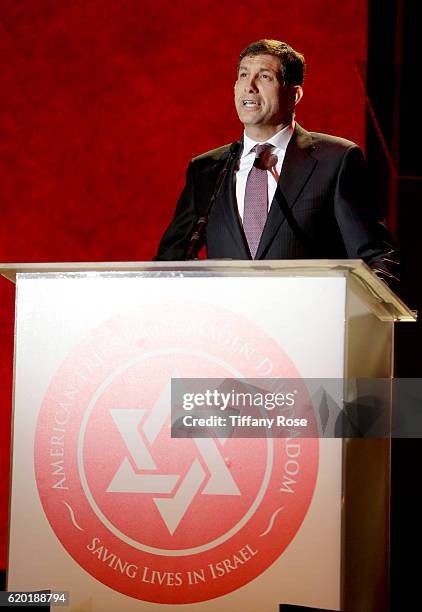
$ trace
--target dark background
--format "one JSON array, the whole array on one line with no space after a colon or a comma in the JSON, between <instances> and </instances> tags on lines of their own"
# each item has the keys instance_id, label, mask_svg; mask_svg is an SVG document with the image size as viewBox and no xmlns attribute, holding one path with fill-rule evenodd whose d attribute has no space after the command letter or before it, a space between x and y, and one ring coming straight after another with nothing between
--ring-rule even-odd
<instances>
[{"instance_id":1,"label":"dark background","mask_svg":"<svg viewBox=\"0 0 422 612\"><path fill-rule=\"evenodd\" d=\"M391 0L381 3L374 0L369 0L368 55L367 90L370 104L367 125L367 156L372 178L373 196L387 208L387 216L400 246L402 263L400 296L412 308L418 309L422 318L421 266L422 262L421 250L422 202L421 124L418 118L421 102L416 92L422 47L422 40L418 25L421 19L420 2L412 0ZM422 544L420 524L422 508L420 497L421 444L419 439L393 440L392 449L391 581L392 593L392 609L396 612L414 611L421 608L421 584L419 554ZM420 320L417 324L398 325L396 329L396 377L420 377L422 373L422 361L419 353L422 341L422 325ZM377 118L378 126L374 125L373 116Z\"/></svg>"},{"instance_id":2,"label":"dark background","mask_svg":"<svg viewBox=\"0 0 422 612\"><path fill-rule=\"evenodd\" d=\"M383 207L402 251L402 298L413 308L422 308L419 267L420 261L421 191L419 99L415 92L420 41L416 0L351 0L341 3L324 0L245 1L234 4L206 0L173 2L165 0L0 0L0 262L150 260L174 207L190 157L238 138L241 133L232 102L238 52L249 42L264 37L285 40L307 57L308 73L305 82L305 97L298 108L297 119L305 128L340 135L359 143L366 151L372 180L372 197ZM418 442L409 440L393 442L392 579L394 610L406 610L405 601L416 602L418 578L409 552L421 544L418 526L420 507L416 501L419 468ZM0 569L6 566L7 515L13 344L13 287L0 278ZM422 376L418 350L422 336L420 324L398 325L396 371L397 376Z\"/></svg>"}]
</instances>

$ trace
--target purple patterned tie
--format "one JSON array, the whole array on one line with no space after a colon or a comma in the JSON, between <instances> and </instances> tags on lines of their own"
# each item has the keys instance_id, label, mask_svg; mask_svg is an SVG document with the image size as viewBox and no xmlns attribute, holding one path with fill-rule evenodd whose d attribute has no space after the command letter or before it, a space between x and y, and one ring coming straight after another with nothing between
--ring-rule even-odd
<instances>
[{"instance_id":1,"label":"purple patterned tie","mask_svg":"<svg viewBox=\"0 0 422 612\"><path fill-rule=\"evenodd\" d=\"M268 213L268 186L267 163L263 162L262 158L267 157L272 145L265 143L261 145L255 145L252 150L255 151L256 157L254 164L248 175L246 184L244 206L243 228L246 236L252 258L255 259L256 254Z\"/></svg>"}]
</instances>

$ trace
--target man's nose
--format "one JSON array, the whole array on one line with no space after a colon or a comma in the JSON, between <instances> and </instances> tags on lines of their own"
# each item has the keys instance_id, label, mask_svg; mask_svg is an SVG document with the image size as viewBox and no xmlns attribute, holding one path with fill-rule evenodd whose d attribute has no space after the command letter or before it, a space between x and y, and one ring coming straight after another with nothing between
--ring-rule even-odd
<instances>
[{"instance_id":1,"label":"man's nose","mask_svg":"<svg viewBox=\"0 0 422 612\"><path fill-rule=\"evenodd\" d=\"M258 90L257 83L257 77L254 75L250 75L248 79L245 83L245 90L250 93L259 91Z\"/></svg>"}]
</instances>

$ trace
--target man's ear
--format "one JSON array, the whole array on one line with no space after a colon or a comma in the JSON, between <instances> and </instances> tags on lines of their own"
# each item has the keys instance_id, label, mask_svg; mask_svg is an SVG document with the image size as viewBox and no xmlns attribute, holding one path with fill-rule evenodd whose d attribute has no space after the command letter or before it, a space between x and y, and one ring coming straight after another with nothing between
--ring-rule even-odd
<instances>
[{"instance_id":1,"label":"man's ear","mask_svg":"<svg viewBox=\"0 0 422 612\"><path fill-rule=\"evenodd\" d=\"M291 100L292 110L293 110L303 97L303 88L299 85L295 85L291 86Z\"/></svg>"}]
</instances>

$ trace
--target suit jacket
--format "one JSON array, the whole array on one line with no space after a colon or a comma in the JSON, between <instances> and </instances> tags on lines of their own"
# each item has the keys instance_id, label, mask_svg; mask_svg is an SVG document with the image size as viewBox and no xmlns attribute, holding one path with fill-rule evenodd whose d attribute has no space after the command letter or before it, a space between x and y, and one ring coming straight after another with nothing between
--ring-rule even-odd
<instances>
[{"instance_id":1,"label":"suit jacket","mask_svg":"<svg viewBox=\"0 0 422 612\"><path fill-rule=\"evenodd\" d=\"M255 259L362 258L373 267L389 274L390 262L393 258L392 239L367 197L365 163L361 149L351 141L319 133L308 133L297 124L287 148L278 184ZM230 144L193 158L187 170L185 187L177 203L175 214L160 243L156 260L183 260L198 219L206 210L216 183L229 154ZM230 166L219 194L210 212L204 240L209 258L251 259L235 200L234 176L236 165L235 160Z\"/></svg>"}]
</instances>

